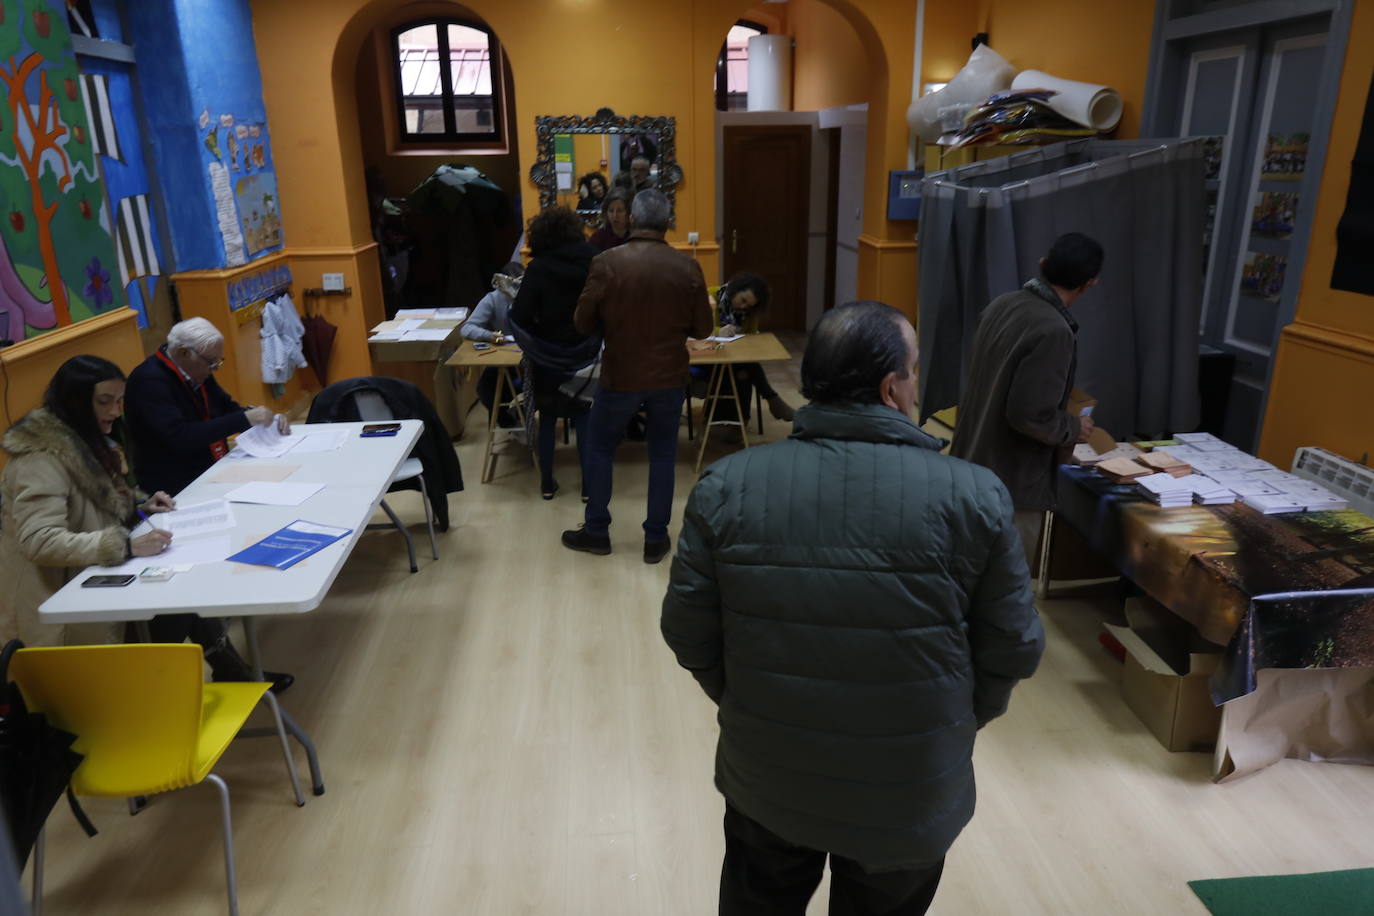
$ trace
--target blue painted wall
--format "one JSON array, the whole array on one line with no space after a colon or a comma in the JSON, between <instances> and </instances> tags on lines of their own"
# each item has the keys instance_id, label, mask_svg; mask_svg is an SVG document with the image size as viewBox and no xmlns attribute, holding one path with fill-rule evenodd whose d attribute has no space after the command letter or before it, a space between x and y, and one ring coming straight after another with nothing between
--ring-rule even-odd
<instances>
[{"instance_id":1,"label":"blue painted wall","mask_svg":"<svg viewBox=\"0 0 1374 916\"><path fill-rule=\"evenodd\" d=\"M130 42L135 48L140 85L156 167L167 207L177 271L226 267L231 261L221 229L210 165L219 161L235 186L250 175L258 177L251 189L259 208L264 196L260 188L271 186L270 205L275 211L275 187L251 15L247 0L140 0L129 5ZM242 256L248 261L281 247L279 230L273 244L250 245ZM251 208L235 204L234 220L243 234L243 219L252 220ZM256 136L228 139L240 125L256 127ZM238 145L240 154L231 158L240 168L232 169L230 149ZM261 146L257 162L247 152L254 146Z\"/></svg>"}]
</instances>

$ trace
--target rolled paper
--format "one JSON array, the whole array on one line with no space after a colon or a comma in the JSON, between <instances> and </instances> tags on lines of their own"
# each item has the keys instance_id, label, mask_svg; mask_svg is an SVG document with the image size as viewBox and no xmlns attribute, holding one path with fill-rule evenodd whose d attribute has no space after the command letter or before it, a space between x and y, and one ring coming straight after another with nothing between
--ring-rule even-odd
<instances>
[{"instance_id":1,"label":"rolled paper","mask_svg":"<svg viewBox=\"0 0 1374 916\"><path fill-rule=\"evenodd\" d=\"M1108 86L1058 78L1037 70L1026 70L1016 75L1011 84L1013 91L1040 88L1054 90L1055 94L1044 103L1053 110L1078 124L1101 131L1108 131L1114 128L1120 120L1123 108L1120 92Z\"/></svg>"}]
</instances>

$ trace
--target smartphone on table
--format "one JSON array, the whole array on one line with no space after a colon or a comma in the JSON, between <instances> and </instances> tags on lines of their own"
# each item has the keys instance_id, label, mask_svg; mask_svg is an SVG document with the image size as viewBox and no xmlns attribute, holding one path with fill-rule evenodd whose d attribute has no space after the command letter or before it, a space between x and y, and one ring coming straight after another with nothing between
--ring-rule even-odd
<instances>
[{"instance_id":1,"label":"smartphone on table","mask_svg":"<svg viewBox=\"0 0 1374 916\"><path fill-rule=\"evenodd\" d=\"M385 423L367 424L363 426L361 433L361 437L384 437L397 435L401 427L401 423Z\"/></svg>"},{"instance_id":2,"label":"smartphone on table","mask_svg":"<svg viewBox=\"0 0 1374 916\"><path fill-rule=\"evenodd\" d=\"M89 576L80 583L83 588L122 587L132 584L137 579L135 575L102 574Z\"/></svg>"}]
</instances>

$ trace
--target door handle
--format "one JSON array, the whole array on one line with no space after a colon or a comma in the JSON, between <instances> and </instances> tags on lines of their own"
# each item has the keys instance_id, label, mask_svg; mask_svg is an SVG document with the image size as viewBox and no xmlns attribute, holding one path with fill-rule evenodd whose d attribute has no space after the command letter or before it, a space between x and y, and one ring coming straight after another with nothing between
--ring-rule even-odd
<instances>
[{"instance_id":1,"label":"door handle","mask_svg":"<svg viewBox=\"0 0 1374 916\"><path fill-rule=\"evenodd\" d=\"M737 253L738 234L736 229L732 229L731 234L731 251L732 255Z\"/></svg>"}]
</instances>

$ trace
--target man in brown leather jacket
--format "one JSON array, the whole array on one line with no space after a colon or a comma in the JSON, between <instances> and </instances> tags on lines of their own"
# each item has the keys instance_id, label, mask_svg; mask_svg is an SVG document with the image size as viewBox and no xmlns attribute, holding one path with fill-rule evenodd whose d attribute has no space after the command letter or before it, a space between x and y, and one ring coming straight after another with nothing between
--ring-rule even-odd
<instances>
[{"instance_id":1,"label":"man in brown leather jacket","mask_svg":"<svg viewBox=\"0 0 1374 916\"><path fill-rule=\"evenodd\" d=\"M664 193L650 188L635 196L631 210L631 233L626 243L595 257L573 319L579 333L601 330L605 341L599 387L590 416L584 470L587 498L584 526L564 532L561 540L570 549L602 555L611 553L609 530L614 455L631 417L644 409L649 466L647 518L644 523L644 562L657 563L670 551L668 524L671 517L679 423L688 377L687 337L708 337L713 321L701 268L694 259L673 249L664 241L671 207Z\"/></svg>"}]
</instances>

